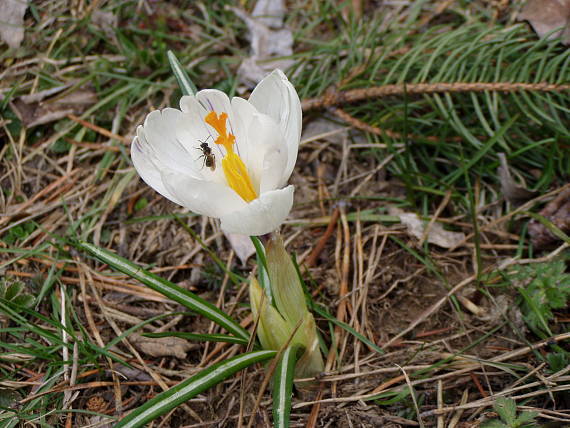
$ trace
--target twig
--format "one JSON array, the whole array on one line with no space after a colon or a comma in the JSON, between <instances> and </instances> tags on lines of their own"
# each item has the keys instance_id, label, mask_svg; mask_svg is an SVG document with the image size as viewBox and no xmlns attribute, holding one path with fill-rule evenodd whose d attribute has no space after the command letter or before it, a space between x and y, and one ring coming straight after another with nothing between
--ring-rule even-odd
<instances>
[{"instance_id":1,"label":"twig","mask_svg":"<svg viewBox=\"0 0 570 428\"><path fill-rule=\"evenodd\" d=\"M455 82L453 83L429 83L407 84L395 84L366 88L335 92L329 92L320 97L307 99L302 102L302 107L303 111L342 105L372 98L379 98L390 96L407 94L408 95L444 93L484 92L488 91L507 92L518 92L522 91L541 92L558 92L570 90L570 84L564 84L558 85L545 82L537 83L513 82L475 82L469 83Z\"/></svg>"},{"instance_id":2,"label":"twig","mask_svg":"<svg viewBox=\"0 0 570 428\"><path fill-rule=\"evenodd\" d=\"M425 426L423 422L422 415L421 415L417 401L415 392L410 380L405 370L396 364L401 370L408 386L410 393L418 419L418 422L421 428L424 428Z\"/></svg>"},{"instance_id":3,"label":"twig","mask_svg":"<svg viewBox=\"0 0 570 428\"><path fill-rule=\"evenodd\" d=\"M115 139L125 144L131 144L131 139L113 133L108 130L81 119L73 114L69 114L67 117L71 120L108 138Z\"/></svg>"},{"instance_id":4,"label":"twig","mask_svg":"<svg viewBox=\"0 0 570 428\"><path fill-rule=\"evenodd\" d=\"M324 248L330 236L332 235L340 214L338 206L333 212L324 235L320 238L315 247L309 256L305 264L308 268L314 266L318 257Z\"/></svg>"}]
</instances>

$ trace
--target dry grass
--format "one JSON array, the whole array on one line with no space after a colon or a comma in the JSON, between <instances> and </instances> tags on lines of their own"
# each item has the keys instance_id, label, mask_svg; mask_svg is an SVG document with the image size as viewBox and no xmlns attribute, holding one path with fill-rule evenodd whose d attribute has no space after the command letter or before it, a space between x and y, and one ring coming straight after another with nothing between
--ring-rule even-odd
<instances>
[{"instance_id":1,"label":"dry grass","mask_svg":"<svg viewBox=\"0 0 570 428\"><path fill-rule=\"evenodd\" d=\"M2 318L0 366L3 403L14 410L2 423L79 427L109 424L104 415L117 417L206 366L243 351L239 345L146 341L127 330L157 316L137 332L183 331L213 333L217 328L199 317L179 313L181 308L161 295L73 250L64 239L81 238L107 248L197 293L251 327L245 280L255 264L241 265L214 220L187 214L138 180L129 159L129 146L135 128L151 109L175 104L175 86L167 67L152 69L156 61L132 54L119 40L105 40L104 28L82 27L82 18L96 8L121 9L116 3L39 2L37 18L27 15L26 22L43 28L29 32L18 55L2 57L1 91L13 103L4 107L1 118L0 211L0 273L6 278L23 280L27 291L40 299L33 309ZM296 186L295 207L282 231L290 251L296 253L314 302L383 349L383 355L342 328L315 314L327 351L325 372L318 377L316 390L298 391L293 401L292 426L325 427L399 427L408 426L475 427L493 414L491 407L498 396L514 397L521 410L538 410L542 419L570 425L570 366L553 372L545 360L549 353L568 349L568 308L557 311L551 338L543 339L527 329L517 304L517 289L505 280L504 272L514 265L550 261L569 247L564 243L533 258L519 214L551 199L568 187L551 183L550 190L515 210L500 197L498 186L473 181L473 215L462 208L455 188L430 194L429 199L408 198L408 186L388 168L406 151L400 130L385 131L350 116L356 113L333 109L329 112L347 122L341 126L331 122L311 136L305 135L291 182ZM162 42L174 49L188 37L205 52L193 54L206 75L196 81L204 87L209 80L227 88L235 83L223 70L236 67L245 43L236 36L244 25L222 10L210 21L190 20L187 14L200 12L196 5L182 18L176 18L177 3L155 18L166 27L157 29L142 9L134 26L123 16L120 27L124 38L129 36L152 56L152 49ZM238 419L271 427L269 393L256 405L256 395L265 375L262 367L257 367L208 391L155 422L154 427L238 426ZM429 225L419 241L387 209L395 206L423 214ZM453 248L445 249L427 243L428 231L438 222L466 237ZM16 98L64 85L63 91L32 106L47 110L14 114ZM305 125L322 123L326 105L313 102ZM177 212L204 242L200 243L184 232L172 214ZM25 124L54 112L62 115L57 120L27 128ZM446 8L422 12L423 26L438 18ZM57 107L55 100L79 93L81 101ZM433 131L431 143L448 144ZM153 29L154 43L139 31ZM363 130L386 138L369 140ZM344 109L343 96L332 103ZM155 39L168 29L172 36ZM405 18L410 11L397 9ZM223 23L228 33L218 33ZM17 97L8 94L15 87Z\"/></svg>"}]
</instances>

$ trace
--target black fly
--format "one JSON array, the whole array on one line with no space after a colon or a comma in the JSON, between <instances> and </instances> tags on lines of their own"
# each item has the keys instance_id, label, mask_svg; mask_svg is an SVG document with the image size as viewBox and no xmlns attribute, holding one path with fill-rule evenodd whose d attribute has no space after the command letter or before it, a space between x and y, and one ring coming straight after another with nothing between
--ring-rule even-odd
<instances>
[{"instance_id":1,"label":"black fly","mask_svg":"<svg viewBox=\"0 0 570 428\"><path fill-rule=\"evenodd\" d=\"M215 155L212 151L211 147L205 141L203 142L199 140L201 144L200 143L200 147L195 147L203 153L199 158L199 159L203 158L204 159L202 167L207 166L212 172L215 171L216 166L215 159Z\"/></svg>"}]
</instances>

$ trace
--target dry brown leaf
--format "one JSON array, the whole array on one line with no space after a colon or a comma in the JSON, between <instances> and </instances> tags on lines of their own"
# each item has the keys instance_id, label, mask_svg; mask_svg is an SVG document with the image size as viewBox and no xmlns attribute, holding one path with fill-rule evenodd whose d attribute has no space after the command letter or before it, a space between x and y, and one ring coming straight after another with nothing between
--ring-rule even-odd
<instances>
[{"instance_id":1,"label":"dry brown leaf","mask_svg":"<svg viewBox=\"0 0 570 428\"><path fill-rule=\"evenodd\" d=\"M184 339L176 337L151 338L142 336L138 334L133 334L129 336L129 341L140 351L152 357L160 357L173 356L180 359L185 359L188 350L198 349L198 345L189 342Z\"/></svg>"},{"instance_id":2,"label":"dry brown leaf","mask_svg":"<svg viewBox=\"0 0 570 428\"><path fill-rule=\"evenodd\" d=\"M224 233L236 255L240 260L243 266L245 266L248 260L255 252L255 248L249 236L246 235L234 234L224 232Z\"/></svg>"},{"instance_id":3,"label":"dry brown leaf","mask_svg":"<svg viewBox=\"0 0 570 428\"><path fill-rule=\"evenodd\" d=\"M62 97L54 97L44 101L44 96L48 96L54 92L59 92L59 88L55 88L36 94L20 97L10 103L13 110L26 128L30 128L35 126L44 124L64 118L70 114L78 115L82 113L97 101L96 94L92 91L88 89L80 89L70 93Z\"/></svg>"},{"instance_id":4,"label":"dry brown leaf","mask_svg":"<svg viewBox=\"0 0 570 428\"><path fill-rule=\"evenodd\" d=\"M102 30L106 37L110 39L115 40L116 36L115 33L115 29L118 28L118 18L114 13L101 10L98 9L93 12L91 16L91 20L93 24L101 30Z\"/></svg>"},{"instance_id":5,"label":"dry brown leaf","mask_svg":"<svg viewBox=\"0 0 570 428\"><path fill-rule=\"evenodd\" d=\"M285 70L293 64L293 60L280 58L293 55L293 36L291 30L283 27L283 18L285 11L282 0L259 0L255 7L252 16L240 9L233 7L234 11L248 26L251 51L251 56L243 61L238 70L238 76L241 82L249 86L254 86L275 68Z\"/></svg>"},{"instance_id":6,"label":"dry brown leaf","mask_svg":"<svg viewBox=\"0 0 570 428\"><path fill-rule=\"evenodd\" d=\"M570 234L570 189L561 193L553 200L546 205L544 209L540 211L540 215L546 218L554 224L559 229L566 234ZM528 230L533 244L536 248L544 248L550 246L561 240L552 234L543 224L534 219L529 222Z\"/></svg>"},{"instance_id":7,"label":"dry brown leaf","mask_svg":"<svg viewBox=\"0 0 570 428\"><path fill-rule=\"evenodd\" d=\"M256 21L261 23L267 27L278 29L283 27L283 20L286 10L284 0L258 0L255 5L251 16L256 19Z\"/></svg>"},{"instance_id":8,"label":"dry brown leaf","mask_svg":"<svg viewBox=\"0 0 570 428\"><path fill-rule=\"evenodd\" d=\"M498 169L498 175L500 180L502 195L510 202L516 204L521 204L537 196L537 192L528 190L526 187L518 185L513 179L509 169L505 153L497 153L500 161L500 165Z\"/></svg>"},{"instance_id":9,"label":"dry brown leaf","mask_svg":"<svg viewBox=\"0 0 570 428\"><path fill-rule=\"evenodd\" d=\"M19 47L24 37L24 27L23 20L28 4L27 0L2 0L0 4L0 38L7 43L9 47L15 49Z\"/></svg>"},{"instance_id":10,"label":"dry brown leaf","mask_svg":"<svg viewBox=\"0 0 570 428\"><path fill-rule=\"evenodd\" d=\"M456 246L465 239L465 234L461 232L454 232L445 230L442 224L435 222L430 227L427 238L427 242L444 248L452 248ZM399 217L402 224L406 225L407 229L410 234L418 239L422 239L427 225L428 223L420 219L416 213L407 213L393 207L390 211L390 215L394 215Z\"/></svg>"},{"instance_id":11,"label":"dry brown leaf","mask_svg":"<svg viewBox=\"0 0 570 428\"><path fill-rule=\"evenodd\" d=\"M562 43L567 45L570 44L570 0L528 0L528 1L518 17L519 20L525 20L529 22L540 38L544 37L549 34L548 39L562 38ZM553 33L550 32L560 28L562 29Z\"/></svg>"}]
</instances>

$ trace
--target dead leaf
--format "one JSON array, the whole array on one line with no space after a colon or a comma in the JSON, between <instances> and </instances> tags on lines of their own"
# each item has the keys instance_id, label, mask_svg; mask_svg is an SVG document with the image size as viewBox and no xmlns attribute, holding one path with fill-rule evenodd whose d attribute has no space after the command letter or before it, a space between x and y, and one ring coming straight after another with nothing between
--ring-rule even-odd
<instances>
[{"instance_id":1,"label":"dead leaf","mask_svg":"<svg viewBox=\"0 0 570 428\"><path fill-rule=\"evenodd\" d=\"M444 230L442 223L434 222L431 226L427 238L427 242L443 248L452 248L456 246L465 239L465 234L461 232L455 232ZM425 228L428 223L420 219L417 214L403 212L396 208L391 208L389 211L390 215L398 216L402 224L406 225L407 229L410 234L418 239L422 239L424 234Z\"/></svg>"},{"instance_id":2,"label":"dead leaf","mask_svg":"<svg viewBox=\"0 0 570 428\"><path fill-rule=\"evenodd\" d=\"M556 198L547 204L544 209L540 211L540 215L546 218L551 222L559 229L566 234L570 234L570 188L559 194ZM561 240L551 233L545 225L533 219L529 222L528 229L534 247L539 248L546 248Z\"/></svg>"},{"instance_id":3,"label":"dead leaf","mask_svg":"<svg viewBox=\"0 0 570 428\"><path fill-rule=\"evenodd\" d=\"M24 37L24 27L23 20L28 4L27 0L2 0L0 11L0 38L7 43L10 48L15 49L19 47Z\"/></svg>"},{"instance_id":4,"label":"dead leaf","mask_svg":"<svg viewBox=\"0 0 570 428\"><path fill-rule=\"evenodd\" d=\"M138 334L133 334L129 336L129 341L140 351L152 357L160 357L173 356L180 359L185 359L188 350L198 349L198 345L189 342L184 339L176 337L151 338L142 336Z\"/></svg>"},{"instance_id":5,"label":"dead leaf","mask_svg":"<svg viewBox=\"0 0 570 428\"><path fill-rule=\"evenodd\" d=\"M505 153L497 153L501 164L498 169L498 174L500 181L502 195L510 202L516 204L521 204L537 196L537 192L528 190L526 187L518 185L513 179L509 169Z\"/></svg>"},{"instance_id":6,"label":"dead leaf","mask_svg":"<svg viewBox=\"0 0 570 428\"><path fill-rule=\"evenodd\" d=\"M529 22L538 36L542 38L549 34L548 39L562 38L562 44L570 45L570 0L528 0L520 14L518 20L525 20ZM560 28L560 30L553 33L550 32Z\"/></svg>"},{"instance_id":7,"label":"dead leaf","mask_svg":"<svg viewBox=\"0 0 570 428\"><path fill-rule=\"evenodd\" d=\"M82 113L97 101L96 95L91 89L79 89L60 97L54 97L44 101L44 98L54 93L60 92L61 86L35 94L20 97L10 103L13 110L26 128L30 128L35 126L44 124L64 118L70 114L78 115Z\"/></svg>"},{"instance_id":8,"label":"dead leaf","mask_svg":"<svg viewBox=\"0 0 570 428\"><path fill-rule=\"evenodd\" d=\"M350 129L347 125L339 124L337 121L329 120L323 117L318 117L320 118L311 121L303 127L303 130L301 140L303 144L317 140L325 140L337 144L341 144L347 137Z\"/></svg>"},{"instance_id":9,"label":"dead leaf","mask_svg":"<svg viewBox=\"0 0 570 428\"><path fill-rule=\"evenodd\" d=\"M248 28L251 52L251 56L243 61L238 70L238 76L243 84L254 86L275 68L286 69L293 64L294 60L279 58L293 55L293 36L291 30L283 27L283 18L285 10L282 0L259 0L256 4L252 17L241 9L233 8L234 12L245 21Z\"/></svg>"},{"instance_id":10,"label":"dead leaf","mask_svg":"<svg viewBox=\"0 0 570 428\"><path fill-rule=\"evenodd\" d=\"M128 367L121 364L117 364L113 366L113 370L123 376L126 380L131 381L138 381L142 382L147 381L151 381L152 377L146 372L135 367ZM111 370L107 370L106 372L110 377L111 373Z\"/></svg>"},{"instance_id":11,"label":"dead leaf","mask_svg":"<svg viewBox=\"0 0 570 428\"><path fill-rule=\"evenodd\" d=\"M240 260L243 266L245 266L248 260L255 252L255 248L249 236L237 234L228 233L224 232L224 233L236 255Z\"/></svg>"},{"instance_id":12,"label":"dead leaf","mask_svg":"<svg viewBox=\"0 0 570 428\"><path fill-rule=\"evenodd\" d=\"M115 41L116 38L115 29L118 28L118 18L114 13L101 10L97 9L92 13L91 18L92 23L104 33L107 38Z\"/></svg>"},{"instance_id":13,"label":"dead leaf","mask_svg":"<svg viewBox=\"0 0 570 428\"><path fill-rule=\"evenodd\" d=\"M254 7L252 14L252 17L267 27L278 29L283 27L283 21L286 11L285 5L283 0L258 0Z\"/></svg>"}]
</instances>

